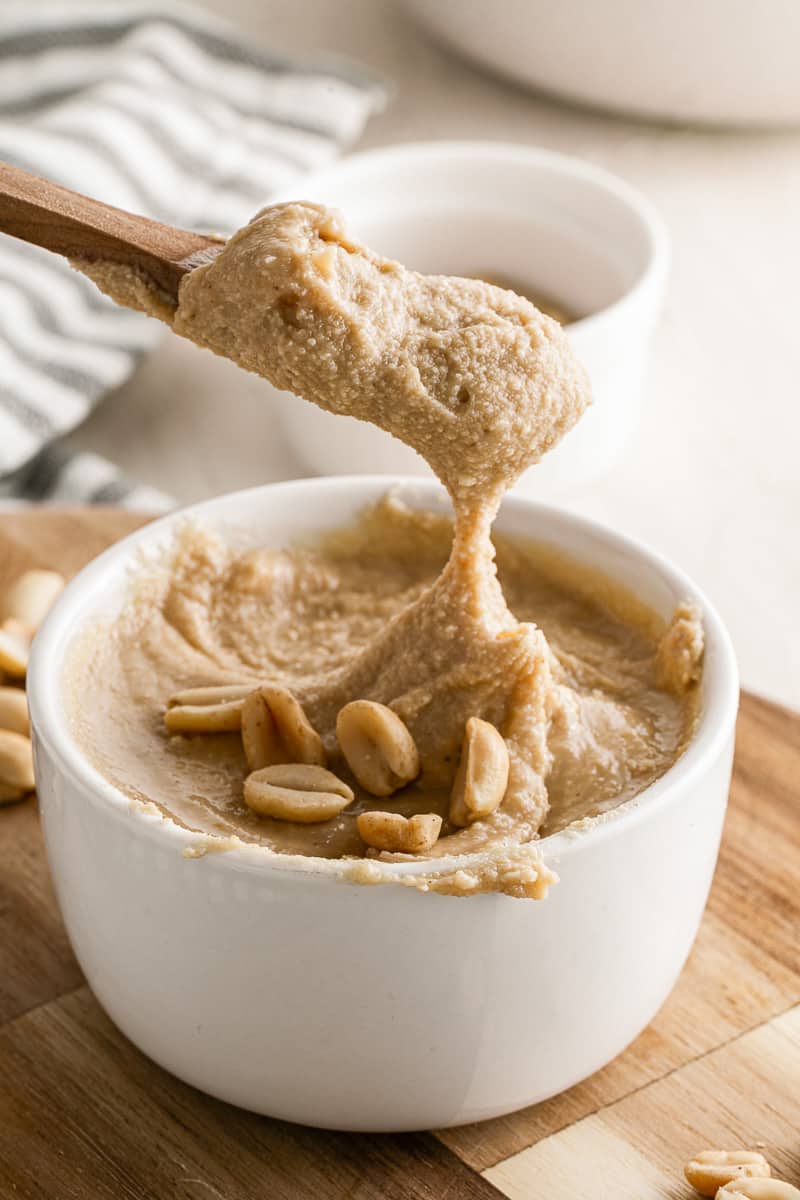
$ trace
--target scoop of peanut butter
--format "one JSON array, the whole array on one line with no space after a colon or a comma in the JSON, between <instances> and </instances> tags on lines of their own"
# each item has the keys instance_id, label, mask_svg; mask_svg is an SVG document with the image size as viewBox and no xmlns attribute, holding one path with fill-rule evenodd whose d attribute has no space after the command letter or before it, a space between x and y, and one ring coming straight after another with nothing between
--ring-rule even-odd
<instances>
[{"instance_id":1,"label":"scoop of peanut butter","mask_svg":"<svg viewBox=\"0 0 800 1200\"><path fill-rule=\"evenodd\" d=\"M589 384L559 325L517 294L478 280L420 275L355 243L346 233L340 215L316 204L292 203L269 207L231 238L211 264L195 269L182 281L174 330L328 410L371 421L419 451L454 496L496 497L573 426L589 401Z\"/></svg>"}]
</instances>

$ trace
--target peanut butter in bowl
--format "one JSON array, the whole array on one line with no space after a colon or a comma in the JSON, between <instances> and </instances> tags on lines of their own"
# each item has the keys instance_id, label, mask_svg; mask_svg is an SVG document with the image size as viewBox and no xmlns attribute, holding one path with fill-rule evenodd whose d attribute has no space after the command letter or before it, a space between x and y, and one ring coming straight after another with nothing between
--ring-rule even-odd
<instances>
[{"instance_id":1,"label":"peanut butter in bowl","mask_svg":"<svg viewBox=\"0 0 800 1200\"><path fill-rule=\"evenodd\" d=\"M99 263L77 264L114 297L168 318L175 331L333 412L355 416L389 431L422 454L450 494L453 517L412 509L391 492L349 528L282 549L239 551L205 529L186 523L167 559L140 572L121 617L78 638L67 673L67 703L75 736L88 757L116 787L197 833L203 848L256 843L272 854L343 860L348 878L365 883L391 878L380 866L405 861L429 862L430 869L403 877L412 887L461 895L494 890L521 897L542 897L555 876L540 854L540 836L601 815L640 794L678 759L694 730L703 646L702 616L692 604L681 606L666 624L620 586L527 540L490 537L501 499L519 475L571 429L590 401L588 383L560 327L523 297L482 281L415 274L350 239L337 213L298 202L270 207L232 238L214 260L185 277L174 314L142 285ZM455 872L436 867L453 856L468 856Z\"/></svg>"}]
</instances>

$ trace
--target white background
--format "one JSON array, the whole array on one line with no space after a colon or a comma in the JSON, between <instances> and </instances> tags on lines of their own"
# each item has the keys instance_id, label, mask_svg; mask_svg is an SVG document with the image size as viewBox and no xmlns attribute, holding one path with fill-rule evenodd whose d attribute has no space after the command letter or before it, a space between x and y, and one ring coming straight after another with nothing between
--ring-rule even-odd
<instances>
[{"instance_id":1,"label":"white background","mask_svg":"<svg viewBox=\"0 0 800 1200\"><path fill-rule=\"evenodd\" d=\"M344 52L374 67L395 85L392 104L369 124L360 147L427 138L471 137L511 140L577 153L618 173L645 191L661 210L673 238L673 276L652 362L646 412L634 445L611 478L558 500L645 540L682 564L714 598L735 638L745 686L800 707L800 194L800 133L717 132L660 127L584 112L532 95L471 68L435 47L390 0L206 0L206 4L281 50ZM271 417L269 399L258 380L169 335L132 381L112 397L71 442L110 456L136 478L167 490L183 501L302 473Z\"/></svg>"}]
</instances>

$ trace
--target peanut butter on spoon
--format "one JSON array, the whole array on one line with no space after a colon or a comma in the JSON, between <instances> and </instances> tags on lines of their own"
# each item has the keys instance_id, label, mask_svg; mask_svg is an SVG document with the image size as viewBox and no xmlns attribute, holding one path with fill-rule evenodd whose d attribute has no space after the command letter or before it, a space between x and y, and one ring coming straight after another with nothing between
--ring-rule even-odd
<instances>
[{"instance_id":1,"label":"peanut butter on spoon","mask_svg":"<svg viewBox=\"0 0 800 1200\"><path fill-rule=\"evenodd\" d=\"M316 204L294 203L271 206L235 234L212 261L189 272L180 282L177 310L165 314L174 331L330 411L372 422L419 451L463 510L489 511L525 468L536 461L573 426L589 402L589 383L559 325L516 294L479 280L420 275L351 241L338 213ZM74 263L119 303L131 302L120 264L82 261ZM165 319L164 299L154 289L150 313ZM147 293L137 292L137 305L147 306Z\"/></svg>"}]
</instances>

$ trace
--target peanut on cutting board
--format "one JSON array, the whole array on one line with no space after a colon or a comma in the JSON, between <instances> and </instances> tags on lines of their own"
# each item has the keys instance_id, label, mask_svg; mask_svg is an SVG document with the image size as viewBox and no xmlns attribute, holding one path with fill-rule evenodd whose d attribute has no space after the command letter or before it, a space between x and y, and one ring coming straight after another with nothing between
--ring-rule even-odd
<instances>
[{"instance_id":1,"label":"peanut on cutting board","mask_svg":"<svg viewBox=\"0 0 800 1200\"><path fill-rule=\"evenodd\" d=\"M758 1177L748 1177L735 1180L720 1188L716 1195L716 1200L800 1200L800 1189L785 1181L772 1178Z\"/></svg>"},{"instance_id":2,"label":"peanut on cutting board","mask_svg":"<svg viewBox=\"0 0 800 1200\"><path fill-rule=\"evenodd\" d=\"M22 680L26 677L29 656L30 640L22 631L18 622L11 619L0 625L0 673L6 673L11 679Z\"/></svg>"},{"instance_id":3,"label":"peanut on cutting board","mask_svg":"<svg viewBox=\"0 0 800 1200\"><path fill-rule=\"evenodd\" d=\"M59 573L45 570L32 570L22 574L0 594L0 684L5 676L13 683L0 686L0 805L18 801L35 787L28 707L23 685L27 670L31 641L52 604L64 587L65 580Z\"/></svg>"},{"instance_id":4,"label":"peanut on cutting board","mask_svg":"<svg viewBox=\"0 0 800 1200\"><path fill-rule=\"evenodd\" d=\"M736 1180L757 1177L770 1177L771 1168L763 1155L756 1151L740 1150L729 1151L712 1149L700 1152L684 1165L684 1173L688 1182L703 1196L714 1197L720 1188Z\"/></svg>"},{"instance_id":5,"label":"peanut on cutting board","mask_svg":"<svg viewBox=\"0 0 800 1200\"><path fill-rule=\"evenodd\" d=\"M28 630L31 636L36 632L53 603L65 586L65 579L57 572L46 570L30 570L21 575L17 580L6 589L0 600L0 622L15 621Z\"/></svg>"},{"instance_id":6,"label":"peanut on cutting board","mask_svg":"<svg viewBox=\"0 0 800 1200\"><path fill-rule=\"evenodd\" d=\"M33 789L35 785L33 768L32 744L28 736L0 728L0 779L7 787L19 789L23 793Z\"/></svg>"},{"instance_id":7,"label":"peanut on cutting board","mask_svg":"<svg viewBox=\"0 0 800 1200\"><path fill-rule=\"evenodd\" d=\"M0 806L17 802L23 799L27 793L24 790L6 783L0 780Z\"/></svg>"},{"instance_id":8,"label":"peanut on cutting board","mask_svg":"<svg viewBox=\"0 0 800 1200\"><path fill-rule=\"evenodd\" d=\"M28 736L30 731L29 715L26 695L24 690L20 687L0 686L0 730L6 730Z\"/></svg>"}]
</instances>

